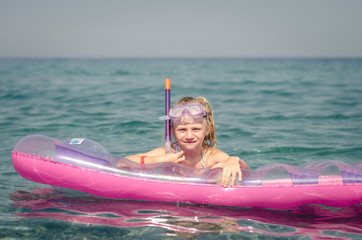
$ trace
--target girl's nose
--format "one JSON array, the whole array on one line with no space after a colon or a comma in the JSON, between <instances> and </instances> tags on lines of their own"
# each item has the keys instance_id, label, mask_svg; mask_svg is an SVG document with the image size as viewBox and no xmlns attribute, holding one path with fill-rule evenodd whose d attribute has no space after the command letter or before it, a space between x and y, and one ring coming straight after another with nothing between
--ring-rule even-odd
<instances>
[{"instance_id":1,"label":"girl's nose","mask_svg":"<svg viewBox=\"0 0 362 240\"><path fill-rule=\"evenodd\" d=\"M192 138L193 136L193 134L191 130L188 130L186 133L186 137L188 138Z\"/></svg>"}]
</instances>

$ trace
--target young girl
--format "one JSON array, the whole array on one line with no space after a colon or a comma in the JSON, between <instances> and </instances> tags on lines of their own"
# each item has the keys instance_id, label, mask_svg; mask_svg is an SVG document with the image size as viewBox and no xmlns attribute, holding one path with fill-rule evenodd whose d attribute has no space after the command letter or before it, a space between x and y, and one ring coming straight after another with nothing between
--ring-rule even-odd
<instances>
[{"instance_id":1,"label":"young girl","mask_svg":"<svg viewBox=\"0 0 362 240\"><path fill-rule=\"evenodd\" d=\"M163 162L172 162L179 163L183 165L195 168L205 168L210 167L211 169L220 168L224 169L222 170L221 186L227 187L231 176L230 186L234 186L237 174L241 182L242 174L240 168L249 169L248 165L238 157L234 156L230 156L217 148L217 142L215 134L215 126L212 107L206 98L200 97L195 98L191 97L183 97L170 109L169 116L171 119L171 131L177 142L172 147L175 152L171 153L167 153L164 146L145 153L128 156L126 158L139 163L143 164Z\"/></svg>"}]
</instances>

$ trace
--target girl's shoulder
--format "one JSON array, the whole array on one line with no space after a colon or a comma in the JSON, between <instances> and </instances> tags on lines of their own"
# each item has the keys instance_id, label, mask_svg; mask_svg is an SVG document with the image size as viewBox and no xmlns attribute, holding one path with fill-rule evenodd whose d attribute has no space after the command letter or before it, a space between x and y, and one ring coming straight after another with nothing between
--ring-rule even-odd
<instances>
[{"instance_id":1,"label":"girl's shoulder","mask_svg":"<svg viewBox=\"0 0 362 240\"><path fill-rule=\"evenodd\" d=\"M228 154L216 148L217 149L210 149L207 155L208 160L209 158L210 163L214 164L225 161L226 160L230 157Z\"/></svg>"}]
</instances>

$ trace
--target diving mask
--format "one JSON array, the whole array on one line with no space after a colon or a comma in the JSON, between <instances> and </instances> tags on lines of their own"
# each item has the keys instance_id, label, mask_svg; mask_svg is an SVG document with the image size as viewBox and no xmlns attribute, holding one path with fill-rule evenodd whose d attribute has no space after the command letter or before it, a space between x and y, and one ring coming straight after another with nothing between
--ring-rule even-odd
<instances>
[{"instance_id":1,"label":"diving mask","mask_svg":"<svg viewBox=\"0 0 362 240\"><path fill-rule=\"evenodd\" d=\"M170 120L168 119L177 120L181 120L184 115L187 114L192 118L207 117L207 113L204 110L201 104L197 103L189 103L185 104L181 104L172 106L170 109L168 116L164 116L160 117L160 120Z\"/></svg>"}]
</instances>

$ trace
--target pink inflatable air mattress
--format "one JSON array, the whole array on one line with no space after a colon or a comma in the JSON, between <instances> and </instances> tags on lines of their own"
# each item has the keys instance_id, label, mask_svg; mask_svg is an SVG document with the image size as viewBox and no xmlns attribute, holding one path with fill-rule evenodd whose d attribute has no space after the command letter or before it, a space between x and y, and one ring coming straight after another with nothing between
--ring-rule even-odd
<instances>
[{"instance_id":1,"label":"pink inflatable air mattress","mask_svg":"<svg viewBox=\"0 0 362 240\"><path fill-rule=\"evenodd\" d=\"M199 170L171 163L140 165L118 156L111 154L97 143L86 139L74 139L65 142L39 135L30 135L22 139L17 143L12 152L12 158L13 166L20 175L29 180L36 182L85 192L95 196L116 199L126 199L154 201L181 202L230 206L247 207L256 207L278 209L288 209L307 204L321 204L334 207L343 207L357 204L362 202L362 162L350 164L337 161L327 161L317 162L297 167L283 164L273 164L249 172L243 171L243 180L234 187L225 188L218 184L220 170L203 169ZM122 168L114 168L117 161L122 161Z\"/></svg>"}]
</instances>

